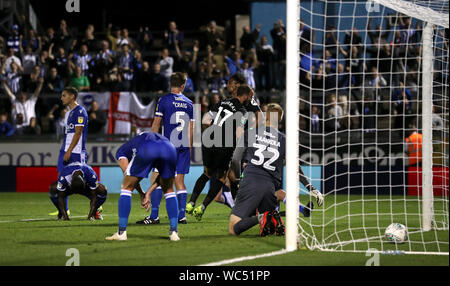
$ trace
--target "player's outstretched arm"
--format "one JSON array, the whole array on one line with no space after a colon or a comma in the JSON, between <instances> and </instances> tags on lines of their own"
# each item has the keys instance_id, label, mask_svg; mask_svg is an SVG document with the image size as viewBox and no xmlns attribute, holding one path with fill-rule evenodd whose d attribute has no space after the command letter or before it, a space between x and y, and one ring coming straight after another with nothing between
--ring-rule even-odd
<instances>
[{"instance_id":1,"label":"player's outstretched arm","mask_svg":"<svg viewBox=\"0 0 450 286\"><path fill-rule=\"evenodd\" d=\"M315 197L316 198L316 202L319 207L323 205L324 199L323 195L317 190L314 187L309 181L305 175L301 167L299 169L299 173L300 181L309 191L311 196Z\"/></svg>"}]
</instances>

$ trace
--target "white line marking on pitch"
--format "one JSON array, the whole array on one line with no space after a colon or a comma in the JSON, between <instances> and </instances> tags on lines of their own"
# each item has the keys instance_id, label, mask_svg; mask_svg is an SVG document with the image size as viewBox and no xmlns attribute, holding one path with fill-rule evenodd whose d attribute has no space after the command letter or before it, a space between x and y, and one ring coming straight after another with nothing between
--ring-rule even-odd
<instances>
[{"instance_id":1,"label":"white line marking on pitch","mask_svg":"<svg viewBox=\"0 0 450 286\"><path fill-rule=\"evenodd\" d=\"M26 219L14 220L4 221L0 221L0 223L9 223L24 222L41 221L53 221L52 218L55 218L54 221L57 221L55 217L53 215L52 217L40 218ZM70 218L83 218L88 217L85 215L83 216L70 216ZM105 214L101 216L107 216L109 215Z\"/></svg>"},{"instance_id":2,"label":"white line marking on pitch","mask_svg":"<svg viewBox=\"0 0 450 286\"><path fill-rule=\"evenodd\" d=\"M268 253L252 256L248 256L236 258L209 263L208 264L198 265L199 266L218 266L235 263L244 261L251 260L268 257L284 254L291 252L284 249L281 250Z\"/></svg>"}]
</instances>

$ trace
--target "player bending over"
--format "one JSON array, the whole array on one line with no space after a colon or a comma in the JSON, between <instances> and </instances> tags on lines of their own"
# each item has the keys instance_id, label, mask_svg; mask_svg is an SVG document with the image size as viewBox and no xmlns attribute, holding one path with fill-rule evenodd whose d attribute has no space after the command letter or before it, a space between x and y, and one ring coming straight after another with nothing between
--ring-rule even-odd
<instances>
[{"instance_id":1,"label":"player bending over","mask_svg":"<svg viewBox=\"0 0 450 286\"><path fill-rule=\"evenodd\" d=\"M159 134L151 132L144 132L123 145L134 154L127 167L121 186L121 191L118 204L119 214L119 230L111 236L106 238L106 240L127 240L127 228L128 220L131 209L131 200L132 192L143 178L147 178L153 167L159 169L160 181L166 202L166 208L170 224L169 235L170 241L177 241L180 239L178 235L178 205L177 198L173 189L177 159L176 149L168 139Z\"/></svg>"},{"instance_id":2,"label":"player bending over","mask_svg":"<svg viewBox=\"0 0 450 286\"><path fill-rule=\"evenodd\" d=\"M93 220L101 220L103 219L98 210L107 199L107 190L105 186L98 182L96 173L90 166L86 164L72 163L62 169L58 181L51 184L49 188L49 195L52 202L58 210L58 219L69 220L65 203L68 196L75 194L79 194L87 197L90 201L90 210L88 215L88 219Z\"/></svg>"},{"instance_id":3,"label":"player bending over","mask_svg":"<svg viewBox=\"0 0 450 286\"><path fill-rule=\"evenodd\" d=\"M158 103L152 128L153 132L158 133L161 126L163 127L163 135L176 147L177 155L177 161L175 181L175 186L179 212L178 219L180 224L186 224L185 210L187 199L187 192L184 180L185 175L189 173L190 165L190 157L193 140L194 122L193 105L192 101L183 94L186 85L187 75L183 73L176 72L170 77L171 92L161 97ZM151 204L152 210L151 214L142 220L135 222L138 224L159 224L159 208L162 197L162 192L161 188L157 188L151 195ZM151 179L153 183L159 171L155 168Z\"/></svg>"}]
</instances>

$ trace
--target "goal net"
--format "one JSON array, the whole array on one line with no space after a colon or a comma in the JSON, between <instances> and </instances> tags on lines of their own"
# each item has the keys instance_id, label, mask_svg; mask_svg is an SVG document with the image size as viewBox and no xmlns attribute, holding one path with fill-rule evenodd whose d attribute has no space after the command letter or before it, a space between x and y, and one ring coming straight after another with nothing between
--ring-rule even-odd
<instances>
[{"instance_id":1,"label":"goal net","mask_svg":"<svg viewBox=\"0 0 450 286\"><path fill-rule=\"evenodd\" d=\"M294 235L289 231L293 221L297 222L296 243L307 248L328 251L365 252L369 250L391 253L449 254L448 216L449 212L449 39L448 0L428 1L423 0L317 1L302 1L288 4L287 43L287 148L287 198L292 200L295 186L298 190L298 169L294 169L294 160L299 160L301 167L314 186L325 195L324 205L314 209L310 217L293 214L294 204L287 204L287 249L292 249ZM402 244L389 243L385 237L385 229L392 223L400 223L406 226L409 238ZM295 44L300 55L299 65L290 62L289 54L295 59L295 53L290 52ZM311 199L302 185L299 200L304 205ZM293 156L295 151L291 141L299 145L298 157ZM292 96L297 89L299 84L299 97ZM296 106L298 119L292 120ZM291 16L297 11L300 18ZM291 27L300 27L298 33Z\"/></svg>"}]
</instances>

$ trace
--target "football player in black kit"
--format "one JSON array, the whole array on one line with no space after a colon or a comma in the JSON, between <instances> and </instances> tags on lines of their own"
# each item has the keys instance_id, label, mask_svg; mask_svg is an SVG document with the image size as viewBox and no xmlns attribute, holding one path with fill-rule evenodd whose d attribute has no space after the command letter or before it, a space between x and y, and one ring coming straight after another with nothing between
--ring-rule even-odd
<instances>
[{"instance_id":1,"label":"football player in black kit","mask_svg":"<svg viewBox=\"0 0 450 286\"><path fill-rule=\"evenodd\" d=\"M233 97L222 101L217 105L211 108L208 116L202 120L202 124L210 125L204 132L202 138L204 148L203 152L204 164L208 168L209 174L212 178L210 185L210 189L205 199L202 204L193 209L192 214L200 221L206 208L214 199L223 187L227 176L230 164L237 141L244 132L244 128L247 122L247 112L244 106L251 100L254 93L253 89L244 84L240 84L233 94ZM188 212L189 207L185 208ZM232 77L229 81L233 81ZM192 196L190 202L192 202Z\"/></svg>"}]
</instances>

